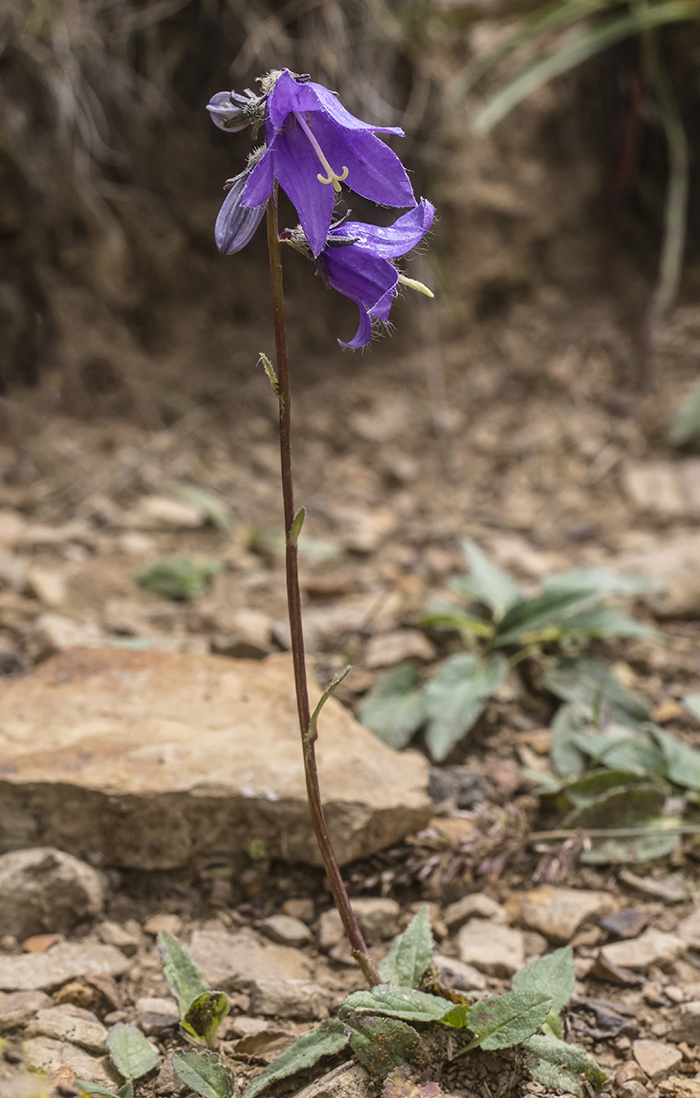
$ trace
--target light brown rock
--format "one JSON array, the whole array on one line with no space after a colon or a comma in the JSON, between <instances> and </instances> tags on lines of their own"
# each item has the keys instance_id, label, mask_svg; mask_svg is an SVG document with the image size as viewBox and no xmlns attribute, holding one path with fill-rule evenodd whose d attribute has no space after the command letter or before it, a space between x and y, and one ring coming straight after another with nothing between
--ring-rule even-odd
<instances>
[{"instance_id":1,"label":"light brown rock","mask_svg":"<svg viewBox=\"0 0 700 1098\"><path fill-rule=\"evenodd\" d=\"M679 923L676 929L676 934L689 946L695 949L700 949L700 908L696 908L693 912Z\"/></svg>"},{"instance_id":2,"label":"light brown rock","mask_svg":"<svg viewBox=\"0 0 700 1098\"><path fill-rule=\"evenodd\" d=\"M433 957L433 963L437 972L439 981L448 987L458 991L485 990L487 983L485 975L473 966L451 957L435 953Z\"/></svg>"},{"instance_id":3,"label":"light brown rock","mask_svg":"<svg viewBox=\"0 0 700 1098\"><path fill-rule=\"evenodd\" d=\"M311 932L305 923L289 915L277 914L264 919L260 924L260 930L271 940L280 944L295 947L300 947L308 944L312 937Z\"/></svg>"},{"instance_id":4,"label":"light brown rock","mask_svg":"<svg viewBox=\"0 0 700 1098\"><path fill-rule=\"evenodd\" d=\"M152 495L143 497L138 501L137 507L126 516L127 525L143 529L197 529L205 524L206 517L203 511L192 503L167 496Z\"/></svg>"},{"instance_id":5,"label":"light brown rock","mask_svg":"<svg viewBox=\"0 0 700 1098\"><path fill-rule=\"evenodd\" d=\"M44 931L67 931L80 922L93 919L101 914L105 901L105 891L103 879L95 869L67 853L51 847L34 847L15 851L0 856L0 925L4 933L24 939Z\"/></svg>"},{"instance_id":6,"label":"light brown rock","mask_svg":"<svg viewBox=\"0 0 700 1098\"><path fill-rule=\"evenodd\" d=\"M51 842L93 862L147 870L182 867L201 851L204 835L208 854L231 859L231 851L243 851L252 838L264 839L269 856L318 864L320 859L308 816L290 656L280 655L261 662L177 653L79 649L63 653L28 676L0 686L0 840L6 844ZM427 761L416 752L394 753L364 728L333 698L324 706L318 748L320 779L329 827L341 864L357 859L398 841L428 822ZM312 705L321 692L312 684Z\"/></svg>"},{"instance_id":7,"label":"light brown rock","mask_svg":"<svg viewBox=\"0 0 700 1098\"><path fill-rule=\"evenodd\" d=\"M511 894L506 904L506 911L513 921L531 930L538 931L554 942L565 944L571 940L578 929L587 921L598 920L616 909L614 897L604 892L565 888L546 885L528 892Z\"/></svg>"},{"instance_id":8,"label":"light brown rock","mask_svg":"<svg viewBox=\"0 0 700 1098\"><path fill-rule=\"evenodd\" d=\"M669 1038L674 1041L684 1041L691 1045L700 1045L700 1001L691 1001L681 1005L669 1032Z\"/></svg>"},{"instance_id":9,"label":"light brown rock","mask_svg":"<svg viewBox=\"0 0 700 1098\"><path fill-rule=\"evenodd\" d=\"M0 993L0 1033L5 1033L24 1026L41 1009L51 1005L51 1000L44 992L35 990Z\"/></svg>"},{"instance_id":10,"label":"light brown rock","mask_svg":"<svg viewBox=\"0 0 700 1098\"><path fill-rule=\"evenodd\" d=\"M388 633L376 635L369 640L364 660L365 666L371 669L377 669L393 667L407 660L413 659L425 662L435 659L436 649L420 630L405 629Z\"/></svg>"},{"instance_id":11,"label":"light brown rock","mask_svg":"<svg viewBox=\"0 0 700 1098\"><path fill-rule=\"evenodd\" d=\"M140 944L139 935L112 921L102 922L96 929L98 935L105 944L113 945L120 949L126 956L131 957L137 952Z\"/></svg>"},{"instance_id":12,"label":"light brown rock","mask_svg":"<svg viewBox=\"0 0 700 1098\"><path fill-rule=\"evenodd\" d=\"M256 935L246 928L232 935L224 930L202 928L194 932L189 949L192 958L199 967L210 986L223 990L237 990L250 991L260 980L295 980L308 982L310 975L309 963L303 955L290 947L260 941Z\"/></svg>"},{"instance_id":13,"label":"light brown rock","mask_svg":"<svg viewBox=\"0 0 700 1098\"><path fill-rule=\"evenodd\" d=\"M685 1078L677 1076L673 1076L661 1082L659 1086L659 1092L666 1098L695 1098L700 1098L700 1079L694 1078Z\"/></svg>"},{"instance_id":14,"label":"light brown rock","mask_svg":"<svg viewBox=\"0 0 700 1098\"><path fill-rule=\"evenodd\" d=\"M52 1073L56 1073L59 1068L66 1068L73 1072L75 1077L84 1079L112 1089L115 1083L107 1074L100 1059L71 1044L46 1037L34 1037L23 1042L22 1049L26 1065L31 1070Z\"/></svg>"},{"instance_id":15,"label":"light brown rock","mask_svg":"<svg viewBox=\"0 0 700 1098\"><path fill-rule=\"evenodd\" d=\"M76 977L104 974L114 976L122 975L130 966L131 962L116 947L92 942L73 943L65 942L57 945L46 953L0 956L0 989L9 991L20 990L53 989Z\"/></svg>"},{"instance_id":16,"label":"light brown rock","mask_svg":"<svg viewBox=\"0 0 700 1098\"><path fill-rule=\"evenodd\" d=\"M682 484L677 472L677 463L657 461L659 462L629 462L622 469L622 482L625 493L637 509L650 512L666 520L687 516L689 512L689 502L685 497Z\"/></svg>"},{"instance_id":17,"label":"light brown rock","mask_svg":"<svg viewBox=\"0 0 700 1098\"><path fill-rule=\"evenodd\" d=\"M182 927L182 920L179 915L168 913L157 913L148 918L144 924L144 929L146 933L156 936L161 930L176 936L180 933Z\"/></svg>"},{"instance_id":18,"label":"light brown rock","mask_svg":"<svg viewBox=\"0 0 700 1098\"><path fill-rule=\"evenodd\" d=\"M293 1098L371 1098L375 1093L375 1088L369 1075L359 1063L344 1063L310 1084L296 1094Z\"/></svg>"},{"instance_id":19,"label":"light brown rock","mask_svg":"<svg viewBox=\"0 0 700 1098\"><path fill-rule=\"evenodd\" d=\"M460 929L457 941L459 956L462 962L473 966L480 971L488 975L507 978L513 976L524 964L524 945L522 931L498 923L481 919L472 919Z\"/></svg>"},{"instance_id":20,"label":"light brown rock","mask_svg":"<svg viewBox=\"0 0 700 1098\"><path fill-rule=\"evenodd\" d=\"M461 899L449 905L445 910L443 918L448 930L454 932L472 917L487 919L506 924L508 920L506 909L490 897L480 893L476 893L465 896Z\"/></svg>"},{"instance_id":21,"label":"light brown rock","mask_svg":"<svg viewBox=\"0 0 700 1098\"><path fill-rule=\"evenodd\" d=\"M654 1082L658 1082L668 1076L683 1061L682 1053L674 1046L661 1041L641 1039L633 1042L633 1053L636 1060L647 1076Z\"/></svg>"},{"instance_id":22,"label":"light brown rock","mask_svg":"<svg viewBox=\"0 0 700 1098\"><path fill-rule=\"evenodd\" d=\"M601 949L600 954L604 961L615 966L634 971L645 971L654 964L662 968L667 967L685 951L685 944L681 938L668 933L648 928L639 938L625 940L606 945Z\"/></svg>"},{"instance_id":23,"label":"light brown rock","mask_svg":"<svg viewBox=\"0 0 700 1098\"><path fill-rule=\"evenodd\" d=\"M251 1010L257 1015L293 1019L299 1021L323 1020L329 1017L328 996L318 984L302 980L276 979L257 979L251 993Z\"/></svg>"},{"instance_id":24,"label":"light brown rock","mask_svg":"<svg viewBox=\"0 0 700 1098\"><path fill-rule=\"evenodd\" d=\"M178 1025L180 1018L178 1003L173 998L161 998L145 997L137 1000L136 1007L138 1014L138 1023L140 1027L147 1036L157 1035L165 1029Z\"/></svg>"},{"instance_id":25,"label":"light brown rock","mask_svg":"<svg viewBox=\"0 0 700 1098\"><path fill-rule=\"evenodd\" d=\"M40 1009L27 1028L27 1037L44 1036L78 1045L94 1053L105 1053L107 1049L107 1030L92 1012L70 1004L65 1004Z\"/></svg>"},{"instance_id":26,"label":"light brown rock","mask_svg":"<svg viewBox=\"0 0 700 1098\"><path fill-rule=\"evenodd\" d=\"M351 904L363 934L368 945L387 940L398 933L398 922L400 915L400 908L396 901L388 898L368 898L352 899ZM322 949L329 950L343 940L344 934L340 914L333 908L321 914L319 921L319 943Z\"/></svg>"}]
</instances>

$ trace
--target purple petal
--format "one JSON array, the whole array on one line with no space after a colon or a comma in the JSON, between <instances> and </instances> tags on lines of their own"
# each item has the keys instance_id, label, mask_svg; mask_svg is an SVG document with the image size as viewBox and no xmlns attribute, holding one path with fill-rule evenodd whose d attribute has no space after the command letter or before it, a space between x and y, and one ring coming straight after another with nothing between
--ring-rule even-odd
<instances>
[{"instance_id":1,"label":"purple petal","mask_svg":"<svg viewBox=\"0 0 700 1098\"><path fill-rule=\"evenodd\" d=\"M398 278L395 286L388 290L375 304L371 310L371 315L384 322L388 321L391 308L396 295L398 283Z\"/></svg>"},{"instance_id":2,"label":"purple petal","mask_svg":"<svg viewBox=\"0 0 700 1098\"><path fill-rule=\"evenodd\" d=\"M340 145L338 138L342 135L344 150L343 165L350 169L345 183L349 189L378 204L395 207L415 206L416 201L408 175L399 158L383 141L366 131L336 131L336 142L328 142L319 140L328 157L327 143L332 149L334 144Z\"/></svg>"},{"instance_id":3,"label":"purple petal","mask_svg":"<svg viewBox=\"0 0 700 1098\"><path fill-rule=\"evenodd\" d=\"M234 183L223 202L215 223L215 241L218 249L222 254L231 255L236 253L246 246L254 234L265 212L265 205L255 208L246 208L240 204L246 181L244 173Z\"/></svg>"},{"instance_id":4,"label":"purple petal","mask_svg":"<svg viewBox=\"0 0 700 1098\"><path fill-rule=\"evenodd\" d=\"M290 132L277 135L267 153L274 159L274 173L280 185L296 208L305 236L314 256L318 256L325 245L332 218L335 193L331 185L320 183L316 177L323 169L309 141L299 126L294 126Z\"/></svg>"},{"instance_id":5,"label":"purple petal","mask_svg":"<svg viewBox=\"0 0 700 1098\"><path fill-rule=\"evenodd\" d=\"M248 176L242 201L242 205L246 207L258 207L264 205L272 194L274 186L274 164L270 149L268 148Z\"/></svg>"},{"instance_id":6,"label":"purple petal","mask_svg":"<svg viewBox=\"0 0 700 1098\"><path fill-rule=\"evenodd\" d=\"M431 203L422 198L416 207L400 217L391 226L383 227L361 222L345 222L336 230L331 230L331 236L336 235L357 238L357 246L371 249L373 254L387 259L403 256L418 244L432 226L435 210Z\"/></svg>"},{"instance_id":7,"label":"purple petal","mask_svg":"<svg viewBox=\"0 0 700 1098\"><path fill-rule=\"evenodd\" d=\"M358 329L352 340L347 342L338 338L338 343L342 346L354 349L359 349L365 346L371 341L372 333L372 321L368 312L360 301L356 301L360 312L360 320Z\"/></svg>"},{"instance_id":8,"label":"purple petal","mask_svg":"<svg viewBox=\"0 0 700 1098\"><path fill-rule=\"evenodd\" d=\"M279 129L284 123L289 113L293 111L311 112L324 111L342 128L390 133L403 137L403 131L398 127L382 127L363 122L348 112L340 103L335 94L319 84L312 82L298 83L286 69L279 78L268 98L269 117L275 129Z\"/></svg>"}]
</instances>

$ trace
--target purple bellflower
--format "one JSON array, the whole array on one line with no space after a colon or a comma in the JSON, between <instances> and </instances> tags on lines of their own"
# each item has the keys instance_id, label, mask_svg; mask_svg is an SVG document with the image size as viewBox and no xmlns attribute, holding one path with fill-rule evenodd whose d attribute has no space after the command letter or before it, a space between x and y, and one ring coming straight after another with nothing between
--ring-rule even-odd
<instances>
[{"instance_id":1,"label":"purple bellflower","mask_svg":"<svg viewBox=\"0 0 700 1098\"><path fill-rule=\"evenodd\" d=\"M432 292L420 283L401 275L390 260L403 256L419 243L431 228L435 212L433 205L421 198L420 203L390 226L382 227L360 222L343 221L331 227L324 247L317 258L318 269L327 284L354 301L360 309L360 323L354 338L348 342L340 341L341 345L351 348L362 348L371 341L373 319L386 323L400 283L433 297ZM286 239L300 250L305 250L302 235L293 233Z\"/></svg>"},{"instance_id":2,"label":"purple bellflower","mask_svg":"<svg viewBox=\"0 0 700 1098\"><path fill-rule=\"evenodd\" d=\"M250 169L246 170L227 182L228 192L216 219L214 235L217 248L223 255L232 255L242 250L252 238L265 213L265 205L255 208L243 207L241 202Z\"/></svg>"},{"instance_id":3,"label":"purple bellflower","mask_svg":"<svg viewBox=\"0 0 700 1098\"><path fill-rule=\"evenodd\" d=\"M269 86L264 109L266 145L261 157L249 173L239 208L258 208L267 204L277 180L296 208L306 240L315 258L325 247L333 216L334 199L343 181L351 190L380 205L398 207L415 206L416 202L406 171L395 153L374 134L379 132L403 136L400 127L382 127L363 122L352 115L340 104L335 94L318 84L286 71L270 74L262 88ZM249 92L247 98L223 92L213 96L208 108L216 124L225 129L242 129L260 108Z\"/></svg>"}]
</instances>

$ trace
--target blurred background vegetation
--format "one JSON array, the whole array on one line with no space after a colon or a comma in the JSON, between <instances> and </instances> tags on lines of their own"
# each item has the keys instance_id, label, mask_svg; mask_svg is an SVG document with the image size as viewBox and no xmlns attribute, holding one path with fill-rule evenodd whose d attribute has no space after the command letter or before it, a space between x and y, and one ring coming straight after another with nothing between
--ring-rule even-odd
<instances>
[{"instance_id":1,"label":"blurred background vegetation","mask_svg":"<svg viewBox=\"0 0 700 1098\"><path fill-rule=\"evenodd\" d=\"M239 170L249 145L247 135L223 135L212 126L203 107L216 90L245 87L270 68L288 66L336 89L351 111L380 124L402 125L407 133L398 150L413 173L416 192L434 200L440 216L429 255L421 257L419 277L441 289L440 337L460 341L476 324L496 329L523 300L567 316L598 300L636 336L640 362L677 297L692 301L700 284L697 154L700 144L700 1L618 4L603 0L559 0L542 7L528 0L5 0L0 15L0 312L0 378L7 394L54 378L65 403L79 413L139 411L146 419L155 400L159 416L178 416L187 399L219 401L230 373L250 368L267 324L263 234L235 261L217 256L211 234L225 179ZM352 305L321 292L301 260L291 257L288 281L293 342L308 357L331 354L339 323L352 326ZM393 354L411 333L407 309ZM153 363L158 362L158 390L155 396Z\"/></svg>"}]
</instances>

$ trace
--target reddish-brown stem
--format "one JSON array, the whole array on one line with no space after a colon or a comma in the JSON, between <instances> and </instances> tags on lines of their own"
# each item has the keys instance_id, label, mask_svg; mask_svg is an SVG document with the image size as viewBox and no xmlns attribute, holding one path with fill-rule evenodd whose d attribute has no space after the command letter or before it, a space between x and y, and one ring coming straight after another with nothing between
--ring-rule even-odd
<instances>
[{"instance_id":1,"label":"reddish-brown stem","mask_svg":"<svg viewBox=\"0 0 700 1098\"><path fill-rule=\"evenodd\" d=\"M267 235L271 280L277 373L277 393L279 404L279 432L286 549L286 583L296 695L308 800L312 823L334 900L355 958L371 987L381 982L376 968L369 954L348 897L328 831L322 807L315 750L316 731L312 730L305 662L296 538L290 538L295 513L292 470L290 390L281 257L275 189L267 208Z\"/></svg>"}]
</instances>

